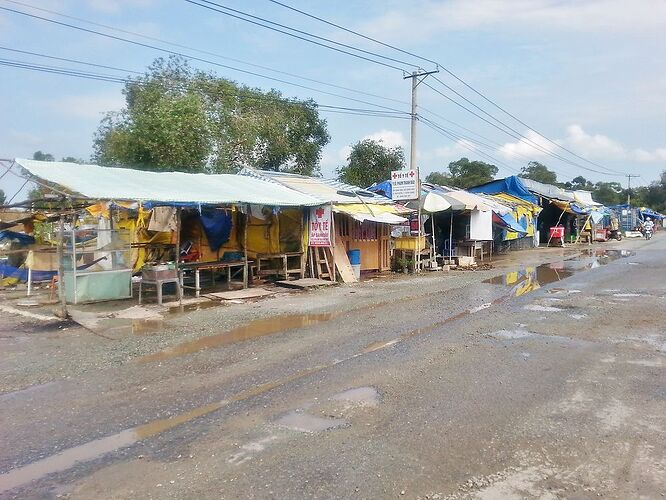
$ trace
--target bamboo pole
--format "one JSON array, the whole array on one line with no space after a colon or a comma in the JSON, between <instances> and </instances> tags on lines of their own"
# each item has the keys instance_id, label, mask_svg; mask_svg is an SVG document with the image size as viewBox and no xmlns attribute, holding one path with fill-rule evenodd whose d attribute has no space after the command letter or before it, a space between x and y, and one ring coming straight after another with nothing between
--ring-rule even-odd
<instances>
[{"instance_id":1,"label":"bamboo pole","mask_svg":"<svg viewBox=\"0 0 666 500\"><path fill-rule=\"evenodd\" d=\"M248 289L248 273L249 269L248 262L248 230L250 213L250 208L248 205L246 208L246 212L244 215L245 222L244 227L244 241L243 245L244 255L244 270L243 287Z\"/></svg>"}]
</instances>

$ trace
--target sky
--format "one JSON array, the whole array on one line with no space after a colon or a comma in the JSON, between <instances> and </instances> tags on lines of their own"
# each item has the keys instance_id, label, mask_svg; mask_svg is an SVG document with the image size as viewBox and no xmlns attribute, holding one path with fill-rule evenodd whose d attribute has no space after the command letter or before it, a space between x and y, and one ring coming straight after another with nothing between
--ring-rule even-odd
<instances>
[{"instance_id":1,"label":"sky","mask_svg":"<svg viewBox=\"0 0 666 500\"><path fill-rule=\"evenodd\" d=\"M422 177L433 171L445 171L449 163L464 156L497 164L501 176L517 173L529 160L540 161L556 172L562 182L581 175L592 181L627 181L625 174L641 175L632 185L653 182L666 167L666 0L367 0L323 1L283 0L288 4L440 64L437 82L430 75L418 87L417 161ZM193 61L193 66L251 86L278 89L286 96L315 99L320 104L370 109L382 106L408 113L411 94L411 81L403 78L403 69L436 70L435 64L373 43L265 0L215 0L220 4L399 61L381 60L395 69L337 52L179 0L0 0L0 6L100 31L206 59L216 64ZM29 157L38 149L60 157L91 158L94 134L105 112L120 110L124 104L121 84L88 80L0 65L0 158ZM0 60L20 61L125 76L127 72L94 68L5 50L14 49L139 71L166 53L0 10ZM380 140L387 146L403 146L409 158L410 120L323 112L332 140L322 153L321 169L324 176L335 176L335 169L345 163L351 145L365 138ZM10 175L0 178L0 187L11 197L21 184ZM451 76L446 69L520 120L510 117ZM110 27L189 47L185 49L108 29ZM221 67L220 63L284 80L281 82ZM258 65L317 81L303 80L245 64ZM326 86L322 82L367 93L373 96ZM444 97L442 93L475 113L478 117ZM455 132L454 140L440 129ZM497 128L507 126L514 130L506 133ZM108 27L93 26L80 20L102 24ZM65 18L44 9L80 19ZM311 87L305 89L283 81Z\"/></svg>"}]
</instances>

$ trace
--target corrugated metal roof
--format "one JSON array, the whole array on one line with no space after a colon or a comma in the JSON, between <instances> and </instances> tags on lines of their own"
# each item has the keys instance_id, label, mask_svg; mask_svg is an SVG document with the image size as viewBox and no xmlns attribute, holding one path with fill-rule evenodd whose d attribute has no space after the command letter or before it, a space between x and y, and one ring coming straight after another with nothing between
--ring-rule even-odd
<instances>
[{"instance_id":1,"label":"corrugated metal roof","mask_svg":"<svg viewBox=\"0 0 666 500\"><path fill-rule=\"evenodd\" d=\"M326 179L281 172L261 171L250 168L244 168L239 175L252 177L277 183L284 186L314 197L323 203L335 203L339 204L352 203L359 203L359 196L365 203L376 204L393 204L392 200L379 194L367 191L362 188L331 179ZM358 192L358 196L353 194Z\"/></svg>"},{"instance_id":2,"label":"corrugated metal roof","mask_svg":"<svg viewBox=\"0 0 666 500\"><path fill-rule=\"evenodd\" d=\"M273 206L314 206L322 204L321 200L285 186L264 180L245 176L226 174L195 174L179 172L154 172L61 162L44 162L17 158L15 162L35 176L43 180L54 183L82 196L90 199L212 204L224 204L243 203Z\"/></svg>"}]
</instances>

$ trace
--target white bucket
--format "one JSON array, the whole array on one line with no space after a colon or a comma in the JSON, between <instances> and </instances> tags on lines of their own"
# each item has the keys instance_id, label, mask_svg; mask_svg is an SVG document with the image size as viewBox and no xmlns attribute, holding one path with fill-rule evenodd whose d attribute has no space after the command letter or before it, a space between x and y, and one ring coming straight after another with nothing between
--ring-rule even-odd
<instances>
[{"instance_id":1,"label":"white bucket","mask_svg":"<svg viewBox=\"0 0 666 500\"><path fill-rule=\"evenodd\" d=\"M354 274L358 281L359 279L360 281L361 271L361 265L359 264L352 264L351 266L354 272Z\"/></svg>"}]
</instances>

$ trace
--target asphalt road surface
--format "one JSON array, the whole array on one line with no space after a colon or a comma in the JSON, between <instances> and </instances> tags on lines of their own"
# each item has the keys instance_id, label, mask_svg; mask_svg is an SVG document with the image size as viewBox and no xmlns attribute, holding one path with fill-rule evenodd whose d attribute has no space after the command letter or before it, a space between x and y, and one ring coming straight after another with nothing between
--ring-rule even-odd
<instances>
[{"instance_id":1,"label":"asphalt road surface","mask_svg":"<svg viewBox=\"0 0 666 500\"><path fill-rule=\"evenodd\" d=\"M666 493L666 235L658 234L653 240L601 245L578 256L541 255L549 264L519 272L519 262L491 271L410 277L279 297L241 306L195 311L143 338L104 339L73 325L47 326L3 313L0 370L6 386L0 398L0 496L10 498L658 498ZM538 254L518 253L526 259Z\"/></svg>"}]
</instances>

